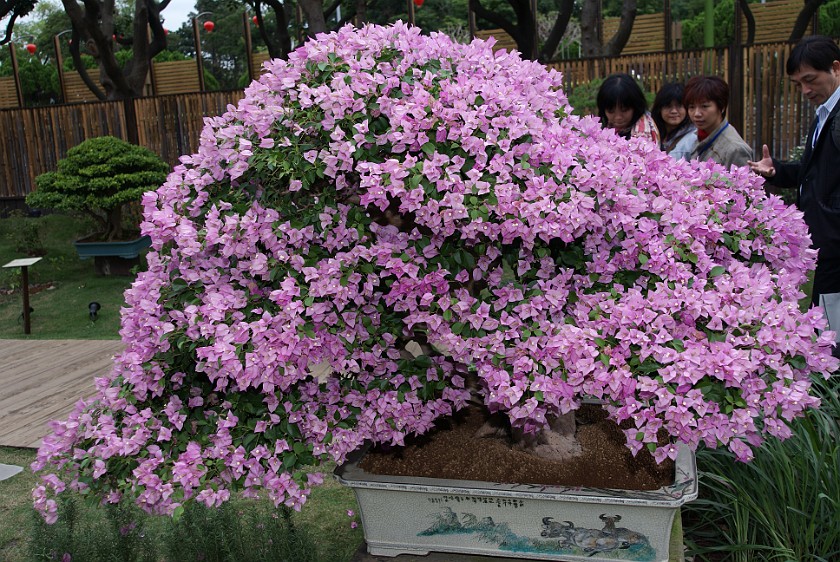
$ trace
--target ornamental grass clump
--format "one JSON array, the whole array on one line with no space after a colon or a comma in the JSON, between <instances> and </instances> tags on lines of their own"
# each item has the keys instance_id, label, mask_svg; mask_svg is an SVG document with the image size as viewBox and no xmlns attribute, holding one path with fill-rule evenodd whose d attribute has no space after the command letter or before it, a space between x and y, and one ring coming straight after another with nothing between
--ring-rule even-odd
<instances>
[{"instance_id":1,"label":"ornamental grass clump","mask_svg":"<svg viewBox=\"0 0 840 562\"><path fill-rule=\"evenodd\" d=\"M44 473L34 501L48 519L56 516L53 495L70 486L114 502L129 494L147 511L179 515L188 500L217 506L237 491L267 494L275 503L300 508L318 477L302 468L330 460L340 463L366 440L397 445L478 398L490 412L506 414L513 429L539 435L588 397L602 400L615 422L631 421L626 444L634 452L647 447L659 461L676 456L678 443L728 448L745 462L767 437L787 438L789 422L820 402L809 393L811 373L827 375L838 366L819 310L798 311L799 288L816 262L800 212L765 194L760 179L744 168L727 171L713 163L675 162L645 140L622 140L593 119L572 116L558 73L478 40L467 46L399 23L389 27L368 26L319 36L269 69L224 116L207 120L197 154L184 157L160 189L145 195L143 231L154 238L148 266L127 293L121 333L127 347L109 376L97 379L98 397L79 407L45 439L33 468Z\"/></svg>"}]
</instances>

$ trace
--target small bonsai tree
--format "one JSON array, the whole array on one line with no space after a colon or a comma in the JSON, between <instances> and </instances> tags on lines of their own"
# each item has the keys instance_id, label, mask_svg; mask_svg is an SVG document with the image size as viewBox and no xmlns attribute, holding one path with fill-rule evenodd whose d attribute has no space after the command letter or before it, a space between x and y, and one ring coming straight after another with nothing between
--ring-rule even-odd
<instances>
[{"instance_id":1,"label":"small bonsai tree","mask_svg":"<svg viewBox=\"0 0 840 562\"><path fill-rule=\"evenodd\" d=\"M238 489L251 496L263 489L276 503L299 508L317 477L303 467L343 459L366 441L400 445L407 435L428 432L437 420L477 400L489 411L506 415L512 428L540 437L574 429L565 421L586 396L602 400L615 422L630 421L626 444L633 452L648 447L659 461L677 456L677 443L729 448L745 462L766 437L788 437L788 422L819 402L809 392L812 373L827 375L838 366L819 311L799 312L800 287L816 260L800 213L764 193L761 180L746 169L725 170L715 163L675 162L645 140L621 140L591 117L572 116L558 73L478 41L462 46L439 34L423 37L418 29L398 24L320 35L284 60L274 60L236 108L207 122L198 153L185 158L158 191L144 195L144 231L154 238L148 266L128 292L121 332L127 347L110 375L97 380L98 398L80 406L45 439L33 468L44 471L34 502L50 521L56 516L53 494L72 486L114 501L128 493L146 510L177 515L188 500L217 506ZM315 376L318 364L329 365L327 376Z\"/></svg>"},{"instance_id":2,"label":"small bonsai tree","mask_svg":"<svg viewBox=\"0 0 840 562\"><path fill-rule=\"evenodd\" d=\"M169 168L166 162L147 148L131 144L115 137L105 136L88 139L69 150L65 158L58 162L57 170L39 175L36 179L37 190L27 195L26 202L30 207L52 209L82 213L93 218L101 227L96 237L104 241L120 240L123 235L123 210L126 205L133 202L139 202L144 192L156 189L165 179Z\"/></svg>"}]
</instances>

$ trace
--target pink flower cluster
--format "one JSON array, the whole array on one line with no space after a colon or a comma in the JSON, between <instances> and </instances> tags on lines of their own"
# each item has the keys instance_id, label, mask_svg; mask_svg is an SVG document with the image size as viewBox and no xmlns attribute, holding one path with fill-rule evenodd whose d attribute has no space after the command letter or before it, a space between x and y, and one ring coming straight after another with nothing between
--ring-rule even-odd
<instances>
[{"instance_id":1,"label":"pink flower cluster","mask_svg":"<svg viewBox=\"0 0 840 562\"><path fill-rule=\"evenodd\" d=\"M143 231L154 238L148 266L128 292L121 333L127 346L110 375L98 380L99 397L79 408L45 440L33 468L45 472L35 505L50 519L56 514L52 495L66 488L91 489L111 502L128 493L149 512L174 513L190 499L216 506L239 490L299 509L317 478L302 468L329 460L341 462L365 441L400 445L407 435L425 433L478 392L489 410L506 412L514 426L538 432L550 417L575 410L584 396L603 400L616 422L632 420L626 443L634 451L647 446L659 460L676 455L675 443L728 447L745 461L767 436L786 438L789 422L819 401L808 393L812 373L826 376L838 367L819 311L800 312L796 300L815 259L801 214L764 193L760 180L745 169L726 170L712 163L677 163L645 141L619 139L591 118L572 117L559 74L478 41L466 46L400 24L343 29L310 41L284 61L274 60L236 108L207 121L197 154L184 157L160 190L145 195Z\"/></svg>"}]
</instances>

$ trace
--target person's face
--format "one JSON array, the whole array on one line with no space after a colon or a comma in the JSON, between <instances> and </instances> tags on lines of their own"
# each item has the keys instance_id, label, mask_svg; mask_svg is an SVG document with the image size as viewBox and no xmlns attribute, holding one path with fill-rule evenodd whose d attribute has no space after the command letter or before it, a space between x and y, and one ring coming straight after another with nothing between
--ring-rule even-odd
<instances>
[{"instance_id":1,"label":"person's face","mask_svg":"<svg viewBox=\"0 0 840 562\"><path fill-rule=\"evenodd\" d=\"M675 100L668 105L661 108L661 116L669 131L674 129L682 123L686 115L686 109L681 103Z\"/></svg>"},{"instance_id":2,"label":"person's face","mask_svg":"<svg viewBox=\"0 0 840 562\"><path fill-rule=\"evenodd\" d=\"M724 118L722 109L715 102L708 100L693 103L688 105L688 115L693 124L700 130L709 133L717 128L722 122Z\"/></svg>"},{"instance_id":3,"label":"person's face","mask_svg":"<svg viewBox=\"0 0 840 562\"><path fill-rule=\"evenodd\" d=\"M620 131L626 129L631 125L633 114L633 110L629 108L625 108L621 106L617 106L611 109L607 109L605 113L608 122L606 126Z\"/></svg>"},{"instance_id":4,"label":"person's face","mask_svg":"<svg viewBox=\"0 0 840 562\"><path fill-rule=\"evenodd\" d=\"M823 71L817 70L810 66L804 64L795 72L790 75L790 80L800 89L802 93L809 101L815 105L821 105L828 99L840 84L840 61L834 61L829 71Z\"/></svg>"}]
</instances>

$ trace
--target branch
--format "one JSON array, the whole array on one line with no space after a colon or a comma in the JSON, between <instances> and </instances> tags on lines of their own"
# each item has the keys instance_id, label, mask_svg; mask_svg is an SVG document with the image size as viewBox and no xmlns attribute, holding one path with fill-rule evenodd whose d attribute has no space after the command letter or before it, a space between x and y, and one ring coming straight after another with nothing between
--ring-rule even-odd
<instances>
[{"instance_id":1,"label":"branch","mask_svg":"<svg viewBox=\"0 0 840 562\"><path fill-rule=\"evenodd\" d=\"M105 100L107 96L90 77L86 69L82 60L79 45L81 42L81 36L74 23L73 27L72 40L70 44L70 51L76 70L90 91L100 100ZM66 104L68 100L64 100Z\"/></svg>"},{"instance_id":2,"label":"branch","mask_svg":"<svg viewBox=\"0 0 840 562\"><path fill-rule=\"evenodd\" d=\"M475 15L502 29L512 37L518 36L518 31L516 25L509 20L503 17L499 14L491 11L487 9L482 5L480 0L475 0L473 4Z\"/></svg>"},{"instance_id":3,"label":"branch","mask_svg":"<svg viewBox=\"0 0 840 562\"><path fill-rule=\"evenodd\" d=\"M262 14L262 1L256 0L252 5L257 17L259 33L261 38L268 48L270 58L286 58L291 49L291 39L288 32L288 20L284 5L278 0L265 0L265 2L274 12L277 22L277 33L278 41L276 42L268 35Z\"/></svg>"},{"instance_id":4,"label":"branch","mask_svg":"<svg viewBox=\"0 0 840 562\"><path fill-rule=\"evenodd\" d=\"M741 11L747 21L747 34L746 45L753 45L755 38L755 18L749 6L748 0L738 0L740 5Z\"/></svg>"},{"instance_id":5,"label":"branch","mask_svg":"<svg viewBox=\"0 0 840 562\"><path fill-rule=\"evenodd\" d=\"M624 0L621 17L618 29L615 34L606 45L604 51L607 56L618 56L626 45L631 35L637 9L637 0Z\"/></svg>"},{"instance_id":6,"label":"branch","mask_svg":"<svg viewBox=\"0 0 840 562\"><path fill-rule=\"evenodd\" d=\"M325 19L326 19L332 16L336 10L341 4L341 0L334 0L333 4L324 10L324 15Z\"/></svg>"},{"instance_id":7,"label":"branch","mask_svg":"<svg viewBox=\"0 0 840 562\"><path fill-rule=\"evenodd\" d=\"M806 0L805 4L797 17L788 42L798 42L803 36L812 18L819 7L823 4L825 0Z\"/></svg>"},{"instance_id":8,"label":"branch","mask_svg":"<svg viewBox=\"0 0 840 562\"><path fill-rule=\"evenodd\" d=\"M559 11L557 17L549 35L546 39L542 50L539 56L539 60L543 62L550 60L554 54L567 29L572 13L574 6L574 0L557 0Z\"/></svg>"},{"instance_id":9,"label":"branch","mask_svg":"<svg viewBox=\"0 0 840 562\"><path fill-rule=\"evenodd\" d=\"M25 16L31 12L38 0L0 0L0 19L4 18L8 16L10 18L6 26L5 36L0 41L0 45L6 44L11 40L13 28L16 21L19 17Z\"/></svg>"}]
</instances>

